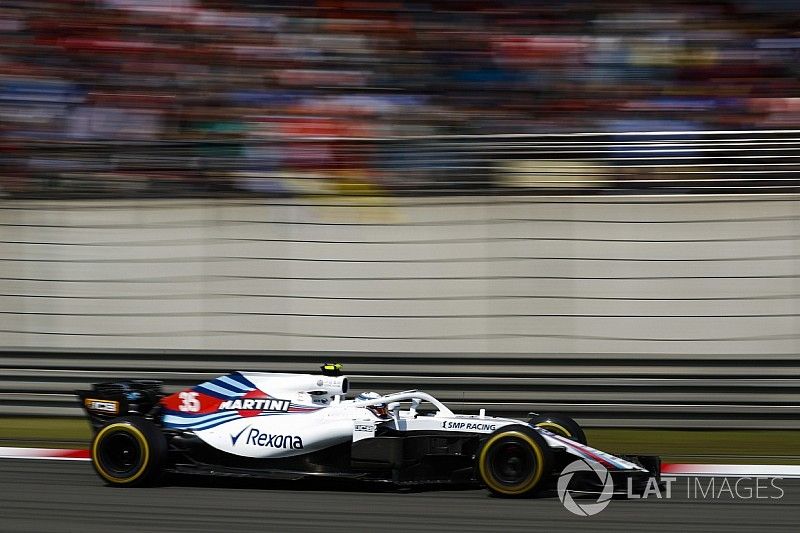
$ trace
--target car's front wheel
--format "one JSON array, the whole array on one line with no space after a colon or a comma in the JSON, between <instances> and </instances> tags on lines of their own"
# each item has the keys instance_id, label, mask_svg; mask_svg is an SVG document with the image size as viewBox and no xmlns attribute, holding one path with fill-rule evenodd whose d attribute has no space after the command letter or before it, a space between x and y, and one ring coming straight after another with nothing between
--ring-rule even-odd
<instances>
[{"instance_id":1,"label":"car's front wheel","mask_svg":"<svg viewBox=\"0 0 800 533\"><path fill-rule=\"evenodd\" d=\"M146 485L154 482L160 477L167 451L166 439L158 428L150 421L140 417L123 417L112 420L99 429L92 442L91 451L92 464L98 474L110 485L126 487Z\"/></svg>"},{"instance_id":2,"label":"car's front wheel","mask_svg":"<svg viewBox=\"0 0 800 533\"><path fill-rule=\"evenodd\" d=\"M519 497L531 495L541 488L549 478L553 467L553 455L544 438L530 427L522 425L510 425L502 428L491 434L482 445L478 453L478 470L479 478L494 495L509 497Z\"/></svg>"},{"instance_id":3,"label":"car's front wheel","mask_svg":"<svg viewBox=\"0 0 800 533\"><path fill-rule=\"evenodd\" d=\"M567 438L584 445L588 443L587 438L582 428L576 421L569 417L562 415L544 414L532 417L529 421L530 425L542 428L553 433Z\"/></svg>"}]
</instances>

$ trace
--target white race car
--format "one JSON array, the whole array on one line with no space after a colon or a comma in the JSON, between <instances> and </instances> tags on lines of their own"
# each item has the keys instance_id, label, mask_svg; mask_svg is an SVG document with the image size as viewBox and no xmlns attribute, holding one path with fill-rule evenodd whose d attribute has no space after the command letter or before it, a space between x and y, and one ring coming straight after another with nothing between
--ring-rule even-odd
<instances>
[{"instance_id":1,"label":"white race car","mask_svg":"<svg viewBox=\"0 0 800 533\"><path fill-rule=\"evenodd\" d=\"M602 465L617 483L632 478L636 487L659 475L659 458L642 456L621 458L588 446L582 429L572 418L558 416L535 416L527 422L488 416L455 414L436 398L422 391L412 390L385 395L367 392L346 400L350 381L340 373L341 365L325 364L321 375L250 372L234 372L169 395L162 392L161 382L134 380L98 384L78 394L95 431L91 447L92 463L97 473L109 484L119 486L147 485L162 479L164 473L218 475L283 479L330 477L389 482L400 486L410 484L480 484L496 495L512 497L530 495L552 487L559 472L576 458Z\"/></svg>"}]
</instances>

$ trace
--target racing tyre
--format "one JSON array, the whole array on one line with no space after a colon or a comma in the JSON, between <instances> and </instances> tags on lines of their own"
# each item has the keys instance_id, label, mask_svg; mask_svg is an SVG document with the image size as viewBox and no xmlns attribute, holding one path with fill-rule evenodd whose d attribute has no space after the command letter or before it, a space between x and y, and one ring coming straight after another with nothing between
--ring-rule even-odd
<instances>
[{"instance_id":1,"label":"racing tyre","mask_svg":"<svg viewBox=\"0 0 800 533\"><path fill-rule=\"evenodd\" d=\"M92 442L91 449L92 464L97 473L110 485L124 487L149 485L157 481L161 474L167 452L166 439L159 429L150 421L140 417L123 417L114 419L99 429Z\"/></svg>"},{"instance_id":2,"label":"racing tyre","mask_svg":"<svg viewBox=\"0 0 800 533\"><path fill-rule=\"evenodd\" d=\"M482 445L478 453L478 474L480 479L493 494L506 497L520 497L532 495L541 488L550 477L553 466L553 455L544 438L530 427L521 425L510 425L502 428L491 434Z\"/></svg>"},{"instance_id":3,"label":"racing tyre","mask_svg":"<svg viewBox=\"0 0 800 533\"><path fill-rule=\"evenodd\" d=\"M529 424L533 426L540 427L557 435L559 435L584 445L588 444L585 433L576 421L569 417L561 415L549 415L548 414L535 416L529 420Z\"/></svg>"}]
</instances>

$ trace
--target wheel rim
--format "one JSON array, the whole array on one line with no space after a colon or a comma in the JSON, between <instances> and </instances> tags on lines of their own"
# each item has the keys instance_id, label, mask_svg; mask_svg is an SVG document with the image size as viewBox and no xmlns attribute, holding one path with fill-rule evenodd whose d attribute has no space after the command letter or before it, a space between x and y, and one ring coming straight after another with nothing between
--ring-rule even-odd
<instances>
[{"instance_id":1,"label":"wheel rim","mask_svg":"<svg viewBox=\"0 0 800 533\"><path fill-rule=\"evenodd\" d=\"M105 437L98 451L97 459L102 467L106 472L114 477L121 478L126 478L135 474L141 467L143 456L141 445L133 435L125 431L117 431L105 436Z\"/></svg>"},{"instance_id":2,"label":"wheel rim","mask_svg":"<svg viewBox=\"0 0 800 533\"><path fill-rule=\"evenodd\" d=\"M514 487L526 484L534 474L537 468L536 457L528 444L518 439L506 439L496 444L490 452L488 460L489 469L493 478L500 484L507 487Z\"/></svg>"}]
</instances>

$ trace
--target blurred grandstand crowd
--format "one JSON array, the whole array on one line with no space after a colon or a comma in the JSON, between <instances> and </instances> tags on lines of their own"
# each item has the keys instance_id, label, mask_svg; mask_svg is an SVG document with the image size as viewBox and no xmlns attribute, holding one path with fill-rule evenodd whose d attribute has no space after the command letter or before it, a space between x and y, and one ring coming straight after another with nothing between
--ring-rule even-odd
<instances>
[{"instance_id":1,"label":"blurred grandstand crowd","mask_svg":"<svg viewBox=\"0 0 800 533\"><path fill-rule=\"evenodd\" d=\"M433 136L594 132L788 129L800 127L800 11L795 0L763 0L718 2L535 0L325 0L263 1L143 0L6 0L0 4L0 186L6 194L198 194L245 191L279 195L328 190L388 190L450 181L453 188L490 186L492 179L482 174L470 181L465 165L453 165L452 144L443 147L423 138Z\"/></svg>"}]
</instances>

